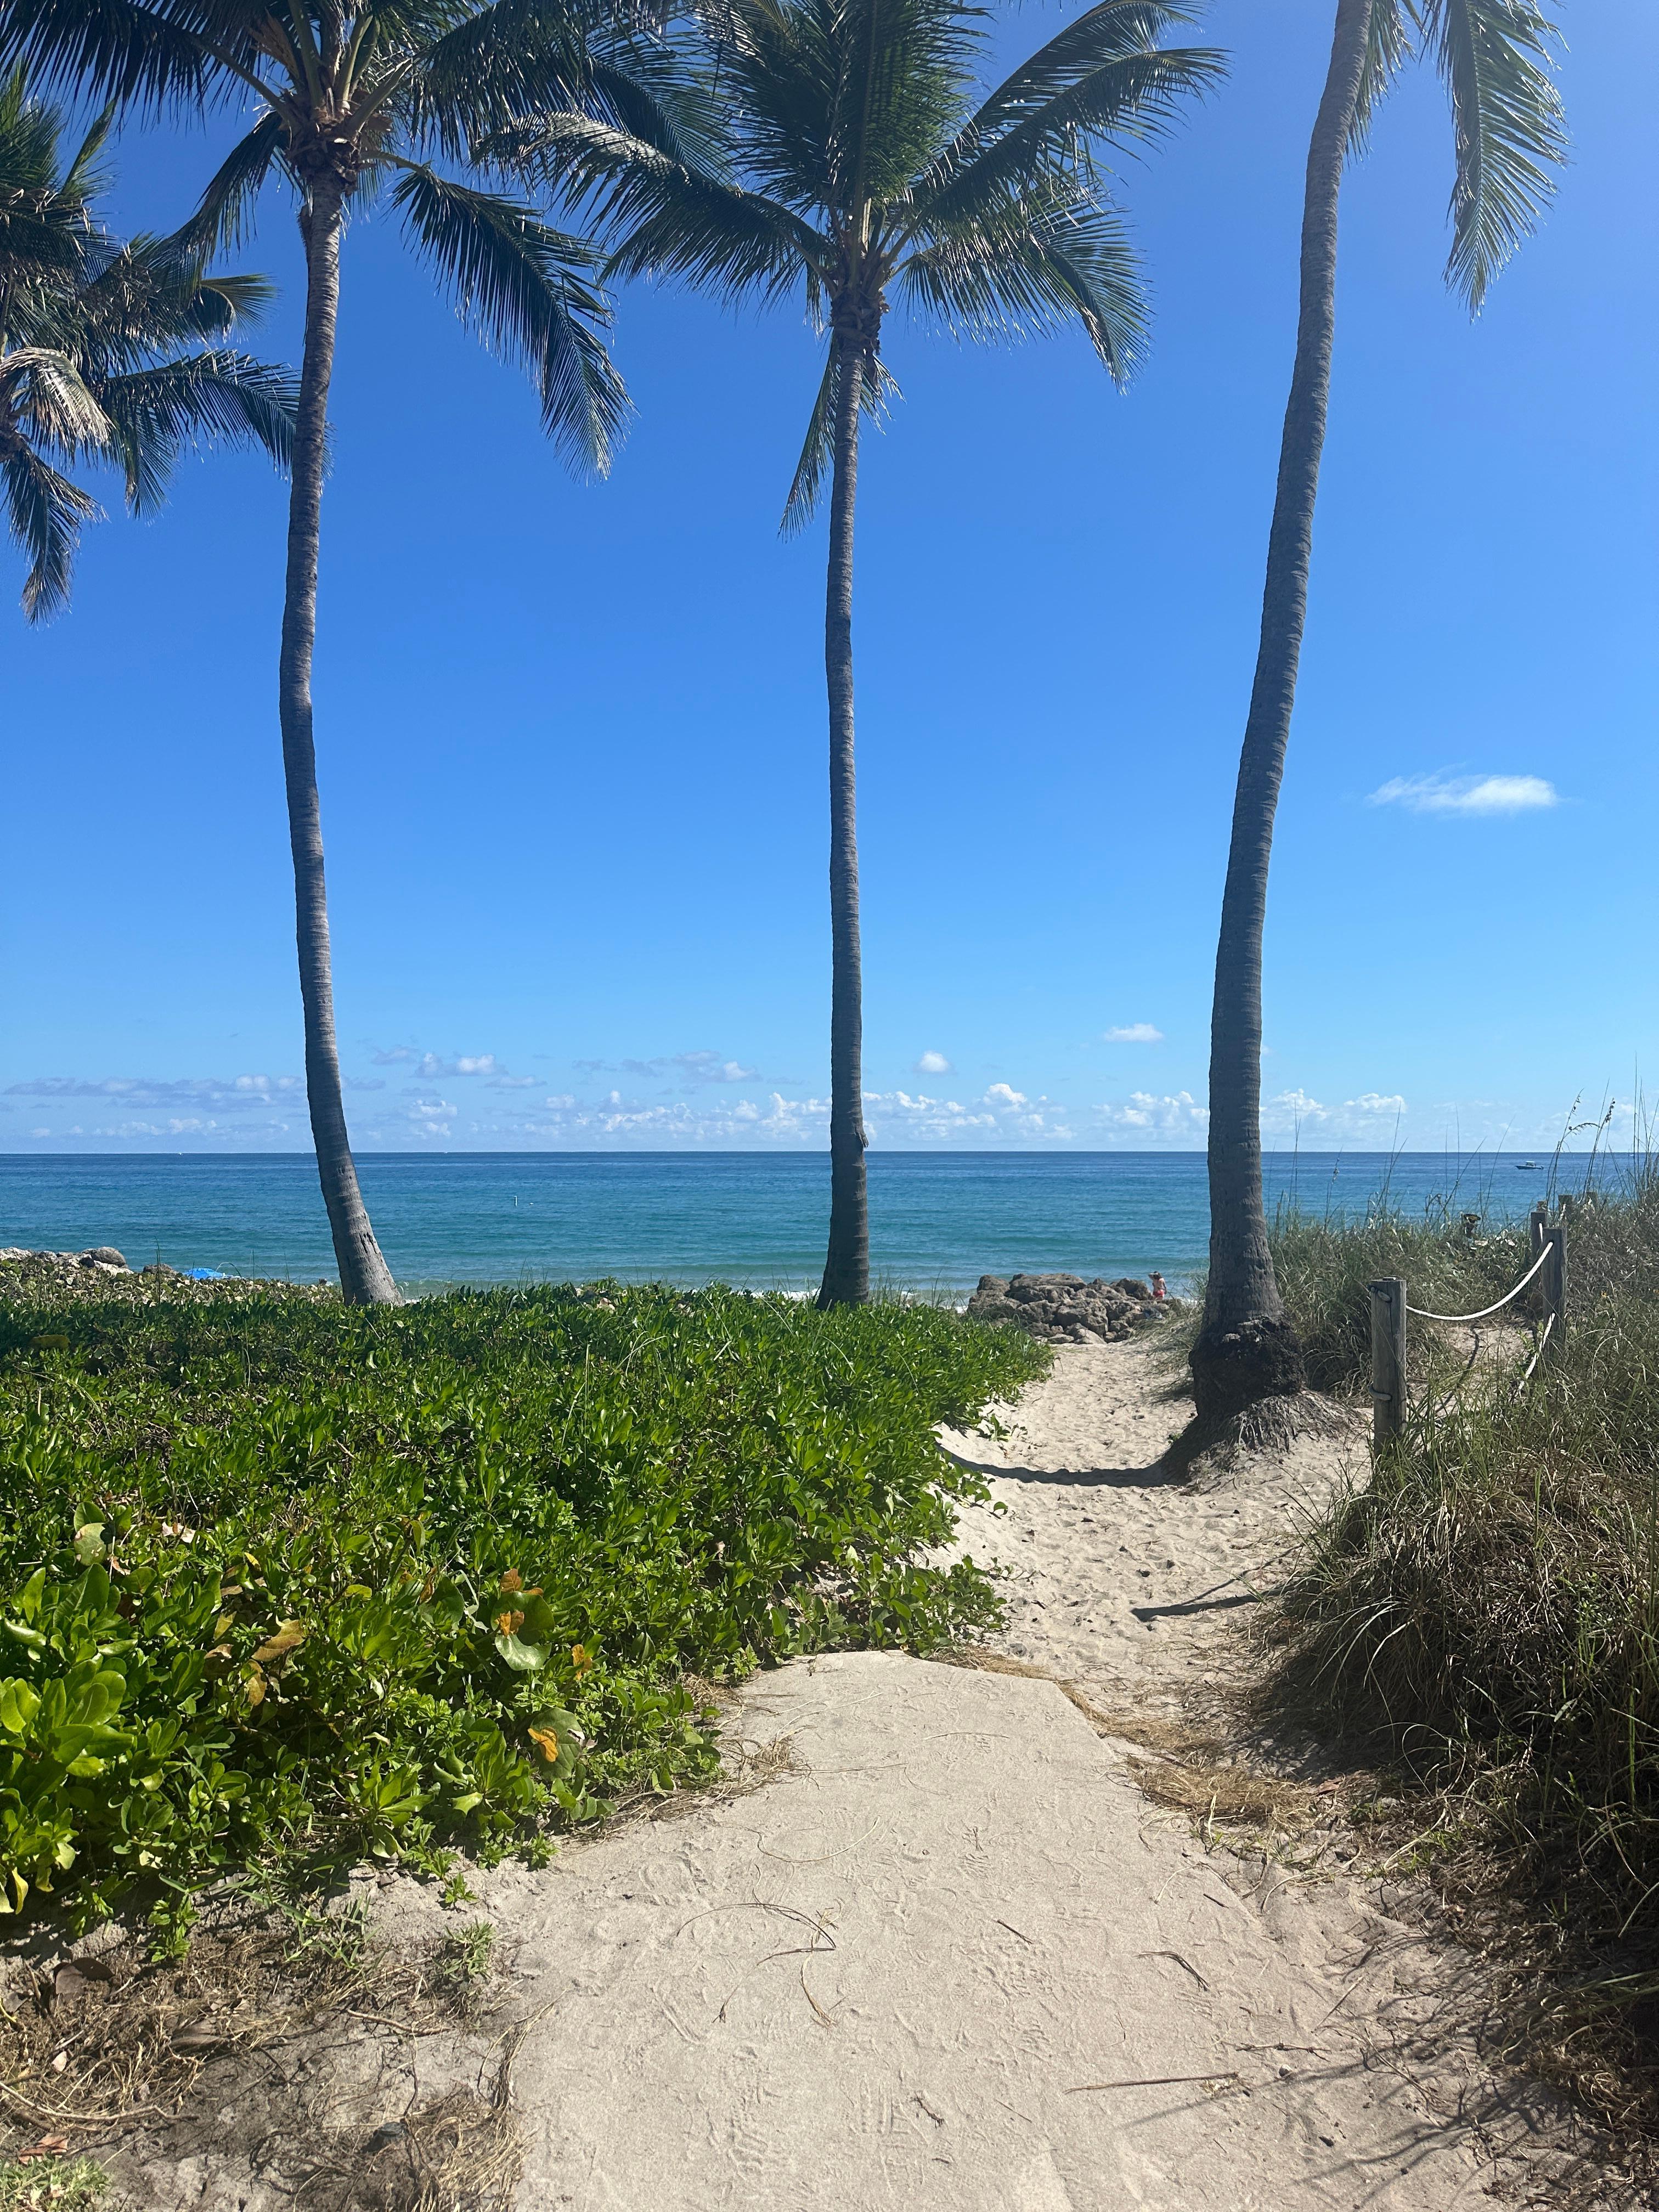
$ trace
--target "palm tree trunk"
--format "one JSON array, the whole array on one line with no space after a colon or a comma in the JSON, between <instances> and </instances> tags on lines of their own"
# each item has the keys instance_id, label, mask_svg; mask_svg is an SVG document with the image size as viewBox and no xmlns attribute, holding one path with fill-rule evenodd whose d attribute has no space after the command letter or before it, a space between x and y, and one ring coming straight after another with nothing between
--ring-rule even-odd
<instances>
[{"instance_id":1,"label":"palm tree trunk","mask_svg":"<svg viewBox=\"0 0 1659 2212\"><path fill-rule=\"evenodd\" d=\"M321 498L326 458L326 414L336 337L343 212L339 191L325 180L314 188L301 222L307 259L307 295L302 366L293 457L285 595L279 668L279 708L295 890L297 948L304 1020L307 1097L319 1170L344 1297L353 1304L398 1303L398 1293L363 1205L347 1135L334 1020L330 942L313 729L311 675L314 646Z\"/></svg>"},{"instance_id":2,"label":"palm tree trunk","mask_svg":"<svg viewBox=\"0 0 1659 2212\"><path fill-rule=\"evenodd\" d=\"M829 1248L817 1305L867 1302L869 1296L868 1225L861 1070L861 973L856 822L852 629L853 563L860 408L864 368L863 343L854 336L837 331L838 367L826 601L825 653L829 712L830 825L830 883L832 931L831 1112L831 1200Z\"/></svg>"},{"instance_id":3,"label":"palm tree trunk","mask_svg":"<svg viewBox=\"0 0 1659 2212\"><path fill-rule=\"evenodd\" d=\"M1291 1395L1306 1384L1301 1346L1284 1313L1269 1252L1262 1195L1260 1123L1262 941L1273 830L1290 728L1306 610L1314 514L1327 417L1334 337L1340 187L1366 56L1372 0L1339 0L1328 74L1312 135L1306 174L1297 339L1270 537L1258 661L1242 751L1219 933L1212 1016L1208 1158L1212 1220L1210 1267L1203 1326L1190 1358L1200 1425L1207 1426L1267 1397Z\"/></svg>"}]
</instances>

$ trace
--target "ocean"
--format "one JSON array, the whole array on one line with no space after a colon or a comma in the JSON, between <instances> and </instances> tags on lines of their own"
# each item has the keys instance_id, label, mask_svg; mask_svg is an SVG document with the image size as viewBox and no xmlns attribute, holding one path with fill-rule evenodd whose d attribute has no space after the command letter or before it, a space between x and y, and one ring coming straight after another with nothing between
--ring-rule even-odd
<instances>
[{"instance_id":1,"label":"ocean","mask_svg":"<svg viewBox=\"0 0 1659 2212\"><path fill-rule=\"evenodd\" d=\"M815 1288L822 1268L829 1198L828 1156L813 1153L361 1154L357 1167L371 1218L398 1280L410 1293L450 1285L614 1278L796 1290ZM1110 1277L1161 1270L1177 1291L1204 1266L1209 1228L1205 1164L1201 1152L872 1152L868 1156L872 1268L883 1285L962 1297L984 1273L1059 1270ZM0 1156L0 1245L68 1249L112 1244L136 1267L150 1261L301 1281L334 1275L333 1257L312 1157L299 1155ZM1305 1153L1267 1156L1267 1202L1356 1217L1381 1196L1413 1214L1445 1201L1505 1220L1522 1215L1549 1181L1549 1155L1521 1170L1521 1155Z\"/></svg>"}]
</instances>

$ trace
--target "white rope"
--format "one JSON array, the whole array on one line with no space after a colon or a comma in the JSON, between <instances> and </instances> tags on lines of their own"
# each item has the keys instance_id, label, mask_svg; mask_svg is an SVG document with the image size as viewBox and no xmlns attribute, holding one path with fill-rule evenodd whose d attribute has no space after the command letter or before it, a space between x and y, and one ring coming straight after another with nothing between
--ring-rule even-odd
<instances>
[{"instance_id":1,"label":"white rope","mask_svg":"<svg viewBox=\"0 0 1659 2212\"><path fill-rule=\"evenodd\" d=\"M1534 1265L1510 1291L1491 1305L1475 1313L1461 1316L1451 1316L1431 1312L1406 1305L1406 1312L1413 1316L1444 1323L1468 1324L1484 1319L1498 1311L1513 1299L1540 1270L1550 1255L1553 1243L1547 1240Z\"/></svg>"}]
</instances>

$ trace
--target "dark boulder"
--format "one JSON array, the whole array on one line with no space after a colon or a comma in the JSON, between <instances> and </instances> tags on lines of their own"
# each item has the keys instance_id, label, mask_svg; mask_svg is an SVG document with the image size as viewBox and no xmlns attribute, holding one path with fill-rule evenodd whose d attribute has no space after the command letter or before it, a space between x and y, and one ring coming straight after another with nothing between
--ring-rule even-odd
<instances>
[{"instance_id":1,"label":"dark boulder","mask_svg":"<svg viewBox=\"0 0 1659 2212\"><path fill-rule=\"evenodd\" d=\"M1129 1278L1115 1283L1062 1273L1036 1274L1019 1273L1007 1279L984 1275L966 1310L971 1318L1014 1323L1042 1340L1054 1343L1123 1340L1138 1328L1161 1316L1148 1285Z\"/></svg>"}]
</instances>

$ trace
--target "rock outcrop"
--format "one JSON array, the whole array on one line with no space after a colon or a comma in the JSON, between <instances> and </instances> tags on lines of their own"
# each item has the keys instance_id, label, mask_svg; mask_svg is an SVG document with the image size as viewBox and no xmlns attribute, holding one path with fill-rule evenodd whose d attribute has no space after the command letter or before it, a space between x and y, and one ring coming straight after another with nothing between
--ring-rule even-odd
<instances>
[{"instance_id":1,"label":"rock outcrop","mask_svg":"<svg viewBox=\"0 0 1659 2212\"><path fill-rule=\"evenodd\" d=\"M315 1285L298 1285L284 1281L219 1276L203 1270L194 1274L158 1261L134 1271L118 1249L106 1245L76 1253L0 1247L0 1302L41 1304L63 1297L110 1297L143 1303L165 1297L248 1299L272 1295L321 1297L337 1295L337 1289L325 1279Z\"/></svg>"},{"instance_id":2,"label":"rock outcrop","mask_svg":"<svg viewBox=\"0 0 1659 2212\"><path fill-rule=\"evenodd\" d=\"M1018 1274L1007 1279L983 1275L966 1311L974 1319L1013 1322L1043 1341L1054 1343L1124 1340L1138 1328L1164 1318L1171 1302L1156 1302L1149 1285L1137 1279L1086 1279L1067 1273Z\"/></svg>"},{"instance_id":3,"label":"rock outcrop","mask_svg":"<svg viewBox=\"0 0 1659 2212\"><path fill-rule=\"evenodd\" d=\"M67 1283L98 1277L128 1274L131 1272L124 1255L112 1247L99 1247L76 1253L11 1248L0 1249L0 1267L14 1267L32 1277L55 1277Z\"/></svg>"}]
</instances>

